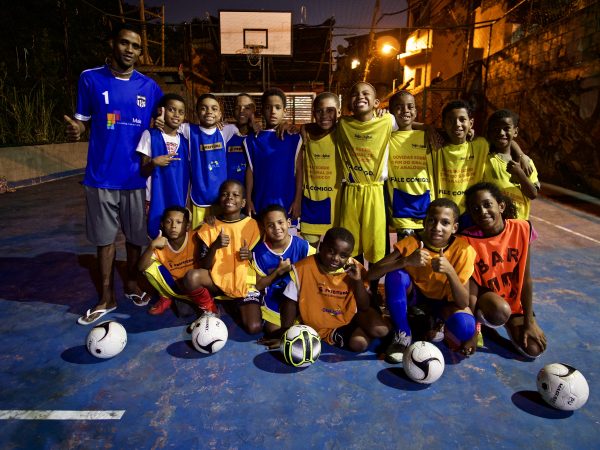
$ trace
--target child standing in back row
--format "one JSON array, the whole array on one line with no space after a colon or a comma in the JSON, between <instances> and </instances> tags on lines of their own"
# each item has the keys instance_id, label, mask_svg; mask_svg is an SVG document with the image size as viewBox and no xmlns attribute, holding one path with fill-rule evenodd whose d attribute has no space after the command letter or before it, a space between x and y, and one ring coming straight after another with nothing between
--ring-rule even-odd
<instances>
[{"instance_id":1,"label":"child standing in back row","mask_svg":"<svg viewBox=\"0 0 600 450\"><path fill-rule=\"evenodd\" d=\"M273 88L264 92L261 98L262 106L262 114L267 128L259 132L257 136L250 132L244 143L249 166L246 171L246 183L247 209L251 215L256 215L261 213L263 209L272 204L278 204L284 207L293 220L299 218L302 192L302 155L300 151L302 143L301 135L285 133L282 140L277 136L276 127L283 121L286 110L286 95L281 89Z\"/></svg>"},{"instance_id":2,"label":"child standing in back row","mask_svg":"<svg viewBox=\"0 0 600 450\"><path fill-rule=\"evenodd\" d=\"M197 101L196 110L200 125L186 124L182 127L183 133L189 140L190 150L191 182L192 217L192 228L195 229L201 225L205 217L216 214L209 208L219 199L219 187L227 178L226 145L229 140L236 131L235 125L227 125L221 130L217 127L222 118L221 107L216 97L212 94L202 94Z\"/></svg>"},{"instance_id":3,"label":"child standing in back row","mask_svg":"<svg viewBox=\"0 0 600 450\"><path fill-rule=\"evenodd\" d=\"M304 183L301 210L302 223L301 227L302 237L312 244L315 248L326 231L338 223L342 171L335 141L335 130L337 119L340 113L340 104L338 96L330 92L324 92L317 95L313 103L313 115L315 123L307 124L303 129L303 141L304 145L303 160Z\"/></svg>"},{"instance_id":4,"label":"child standing in back row","mask_svg":"<svg viewBox=\"0 0 600 450\"><path fill-rule=\"evenodd\" d=\"M185 118L185 100L177 94L165 94L159 102L160 115L164 121L164 126L162 130L155 128L144 131L136 150L142 157L142 175L150 177L150 205L148 213L148 235L153 239L157 237L160 229L162 215L166 207L173 206L186 207L188 198L190 177L188 141L178 131L179 127Z\"/></svg>"},{"instance_id":5,"label":"child standing in back row","mask_svg":"<svg viewBox=\"0 0 600 450\"><path fill-rule=\"evenodd\" d=\"M496 184L501 190L503 194L511 198L517 208L517 218L528 220L529 216L531 200L536 198L540 185L537 172L532 160L530 164L532 172L528 177L521 167L518 161L513 160L511 154L511 145L518 132L518 116L513 111L502 109L493 113L488 120L488 139L490 143L490 151L486 165L483 180Z\"/></svg>"},{"instance_id":6,"label":"child standing in back row","mask_svg":"<svg viewBox=\"0 0 600 450\"><path fill-rule=\"evenodd\" d=\"M459 221L461 229L469 223L465 204L464 193L468 187L482 180L489 149L489 145L485 138L478 137L470 141L468 137L474 124L472 109L466 101L456 100L445 105L442 111L442 122L444 130L450 142L432 154L433 178L435 189L435 198L449 198L458 205L461 216Z\"/></svg>"},{"instance_id":7,"label":"child standing in back row","mask_svg":"<svg viewBox=\"0 0 600 450\"><path fill-rule=\"evenodd\" d=\"M401 90L393 95L389 101L389 108L395 119L399 129L393 132L390 140L389 163L389 171L386 183L388 198L388 211L392 226L398 234L398 240L415 232L423 229L423 220L432 195L428 159L429 158L424 131L411 129L417 116L417 111L414 98L408 91Z\"/></svg>"},{"instance_id":8,"label":"child standing in back row","mask_svg":"<svg viewBox=\"0 0 600 450\"><path fill-rule=\"evenodd\" d=\"M227 167L228 179L236 179L245 185L246 169L247 165L244 144L244 142L248 134L252 129L250 125L253 119L256 107L254 101L250 95L245 93L241 93L236 96L236 102L233 115L236 121L237 132L231 137L227 143Z\"/></svg>"},{"instance_id":9,"label":"child standing in back row","mask_svg":"<svg viewBox=\"0 0 600 450\"><path fill-rule=\"evenodd\" d=\"M469 215L466 213L465 192L467 188L479 182L483 179L485 167L488 160L489 148L488 142L485 138L477 137L472 140L468 140L474 124L473 113L469 104L462 100L454 100L445 105L442 111L442 119L444 130L450 142L432 153L432 176L435 194L434 198L448 198L452 200L458 205L461 215L459 222L459 230L463 229L471 224ZM529 171L530 161L514 143L510 150L520 161L523 170Z\"/></svg>"},{"instance_id":10,"label":"child standing in back row","mask_svg":"<svg viewBox=\"0 0 600 450\"><path fill-rule=\"evenodd\" d=\"M350 89L349 107L353 115L342 117L338 123L336 136L344 177L346 181L342 198L340 216L340 226L349 230L355 238L356 244L353 250L353 255L362 254L370 262L377 262L385 256L388 237L387 232L383 183L387 175L388 152L391 132L397 129L394 117L387 113L380 117L376 116L375 111L379 104L374 86L366 82L358 82Z\"/></svg>"}]
</instances>

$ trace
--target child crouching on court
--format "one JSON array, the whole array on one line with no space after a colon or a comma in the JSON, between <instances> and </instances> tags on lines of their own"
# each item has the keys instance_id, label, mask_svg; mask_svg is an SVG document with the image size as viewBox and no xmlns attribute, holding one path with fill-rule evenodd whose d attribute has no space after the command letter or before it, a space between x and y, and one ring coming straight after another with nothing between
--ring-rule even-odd
<instances>
[{"instance_id":1,"label":"child crouching on court","mask_svg":"<svg viewBox=\"0 0 600 450\"><path fill-rule=\"evenodd\" d=\"M165 209L160 222L160 230L158 236L153 239L142 255L138 265L139 270L144 274L160 295L159 301L149 310L150 314L156 315L164 313L172 305L172 298L194 304L203 311L218 312L213 299L207 289L197 283L195 274L197 267L194 262L198 241L194 232L190 231L190 212L187 208L180 206L173 206Z\"/></svg>"},{"instance_id":2,"label":"child crouching on court","mask_svg":"<svg viewBox=\"0 0 600 450\"><path fill-rule=\"evenodd\" d=\"M277 333L280 328L280 306L283 296L283 291L291 279L289 273L292 265L306 257L315 253L315 249L305 240L296 236L291 236L288 231L292 221L288 217L284 207L274 204L267 207L260 215L264 231L264 240L253 249L252 265L256 272L256 289L263 292L262 318L265 322L264 331L267 336Z\"/></svg>"},{"instance_id":3,"label":"child crouching on court","mask_svg":"<svg viewBox=\"0 0 600 450\"><path fill-rule=\"evenodd\" d=\"M533 289L530 268L530 253L529 249L533 228L527 220L516 219L517 209L510 198L502 194L499 187L493 183L481 182L470 187L465 193L468 212L476 225L463 231L466 238L476 251L475 270L471 281L470 304L477 317L482 324L492 328L504 325L509 337L517 351L528 358L535 358L545 351L547 343L545 334L537 323L533 309Z\"/></svg>"},{"instance_id":4,"label":"child crouching on court","mask_svg":"<svg viewBox=\"0 0 600 450\"><path fill-rule=\"evenodd\" d=\"M452 200L441 198L430 203L423 223L424 229L406 237L397 243L393 252L371 266L369 272L369 278L376 279L386 274L385 287L387 305L395 328L395 337L385 353L389 362L397 363L402 361L403 352L412 343L412 335L407 316L407 307L408 299L415 303L419 311L424 312L426 319L415 333L418 340L427 339L436 341L443 339L441 326L445 323L445 334L450 334L461 343L460 349L466 356L473 352L476 323L469 306L469 281L474 269L475 252L465 239L454 235L458 229L459 208ZM438 330L434 327L437 320Z\"/></svg>"},{"instance_id":5,"label":"child crouching on court","mask_svg":"<svg viewBox=\"0 0 600 450\"><path fill-rule=\"evenodd\" d=\"M242 325L246 332L253 334L261 332L262 324L259 293L254 286L256 282L255 272L250 268L251 249L260 241L260 233L258 223L250 217L241 213L246 204L244 187L238 180L226 180L219 188L218 200L220 211L212 225L207 223L203 224L197 233L200 240L198 256L200 269L194 272L194 282L208 289L211 294L217 297L223 297L227 301L235 301L240 313Z\"/></svg>"},{"instance_id":6,"label":"child crouching on court","mask_svg":"<svg viewBox=\"0 0 600 450\"><path fill-rule=\"evenodd\" d=\"M354 238L349 230L339 227L327 231L317 253L302 260L292 266L291 281L286 287L281 305L281 335L297 320L315 329L323 341L331 345L361 353L367 349L372 339L386 336L389 332L389 327L377 310L371 307L365 268L351 257L354 247ZM261 342L273 349L279 346L279 339L266 339Z\"/></svg>"}]
</instances>

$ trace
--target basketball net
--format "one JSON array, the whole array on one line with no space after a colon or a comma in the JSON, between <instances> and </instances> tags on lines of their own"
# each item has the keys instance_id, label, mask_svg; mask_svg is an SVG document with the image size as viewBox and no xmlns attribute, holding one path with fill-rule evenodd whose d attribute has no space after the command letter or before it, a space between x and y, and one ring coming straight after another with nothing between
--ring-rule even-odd
<instances>
[{"instance_id":1,"label":"basketball net","mask_svg":"<svg viewBox=\"0 0 600 450\"><path fill-rule=\"evenodd\" d=\"M250 65L254 67L258 67L261 66L262 58L260 53L261 51L261 47L259 46L252 46L247 49L248 50L246 54L247 60L247 61Z\"/></svg>"}]
</instances>

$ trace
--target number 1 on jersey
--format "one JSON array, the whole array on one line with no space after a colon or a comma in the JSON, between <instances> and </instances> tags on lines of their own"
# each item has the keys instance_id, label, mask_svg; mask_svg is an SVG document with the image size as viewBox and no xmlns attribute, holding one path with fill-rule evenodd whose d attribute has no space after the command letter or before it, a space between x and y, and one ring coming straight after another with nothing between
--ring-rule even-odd
<instances>
[{"instance_id":1,"label":"number 1 on jersey","mask_svg":"<svg viewBox=\"0 0 600 450\"><path fill-rule=\"evenodd\" d=\"M109 96L108 91L103 91L105 92L102 92L103 97L104 95L105 104L108 105L109 103Z\"/></svg>"}]
</instances>

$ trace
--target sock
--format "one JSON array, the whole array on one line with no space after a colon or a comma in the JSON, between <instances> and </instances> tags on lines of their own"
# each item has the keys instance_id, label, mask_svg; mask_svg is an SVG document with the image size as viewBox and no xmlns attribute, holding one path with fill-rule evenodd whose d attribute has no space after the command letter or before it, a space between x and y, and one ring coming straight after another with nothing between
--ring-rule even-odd
<instances>
[{"instance_id":1,"label":"sock","mask_svg":"<svg viewBox=\"0 0 600 450\"><path fill-rule=\"evenodd\" d=\"M387 273L385 279L385 289L387 306L392 320L397 331L403 331L409 336L412 334L408 323L407 314L407 291L411 284L410 276L404 270L397 270L392 272Z\"/></svg>"},{"instance_id":2,"label":"sock","mask_svg":"<svg viewBox=\"0 0 600 450\"><path fill-rule=\"evenodd\" d=\"M203 287L201 287L187 294L190 297L191 301L205 311L209 311L215 313L219 312L214 300L207 289Z\"/></svg>"}]
</instances>

